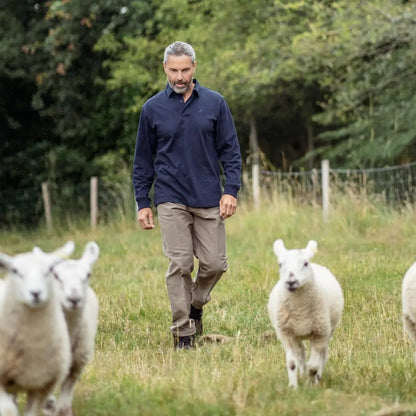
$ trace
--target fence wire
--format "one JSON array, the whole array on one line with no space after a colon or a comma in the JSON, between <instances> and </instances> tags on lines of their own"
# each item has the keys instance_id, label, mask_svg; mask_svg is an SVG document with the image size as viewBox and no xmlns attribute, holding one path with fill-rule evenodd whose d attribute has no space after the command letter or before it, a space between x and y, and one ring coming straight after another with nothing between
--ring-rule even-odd
<instances>
[{"instance_id":1,"label":"fence wire","mask_svg":"<svg viewBox=\"0 0 416 416\"><path fill-rule=\"evenodd\" d=\"M0 227L13 227L34 228L45 220L45 210L41 187L41 183L37 186L21 189L4 191L0 188ZM48 182L48 189L51 208L51 214L54 224L63 224L80 219L89 220L90 214L90 181L83 181L77 184ZM125 182L121 184L114 183L110 184L98 179L98 197L99 221L106 221L111 219L114 214L126 213L129 207L133 207L133 200L131 180L127 178Z\"/></svg>"},{"instance_id":2,"label":"fence wire","mask_svg":"<svg viewBox=\"0 0 416 416\"><path fill-rule=\"evenodd\" d=\"M347 189L372 196L392 206L400 206L404 204L414 204L416 200L416 162L384 168L354 169L344 169L340 168L330 169L330 188L343 193ZM310 171L295 172L261 171L261 185L263 189L272 193L277 191L279 194L288 195L300 202L312 200L316 201L322 196L322 170L314 169Z\"/></svg>"},{"instance_id":3,"label":"fence wire","mask_svg":"<svg viewBox=\"0 0 416 416\"><path fill-rule=\"evenodd\" d=\"M330 183L331 189L341 192L353 190L373 196L395 206L416 203L416 162L391 167L364 169L330 169ZM21 227L35 227L45 219L45 214L40 183L36 186L24 189L6 190L0 189L0 227L16 226ZM263 193L277 193L286 195L300 203L319 202L322 194L322 170L315 169L310 171L296 172L261 171L261 188ZM88 219L90 214L90 182L86 181L78 184L63 184L49 183L49 188L53 222L65 221L82 218ZM133 188L129 177L122 183L106 183L98 177L98 201L99 221L106 221L111 219L114 214L127 213L134 208ZM241 199L244 200L250 197L250 186L244 186L241 192Z\"/></svg>"}]
</instances>

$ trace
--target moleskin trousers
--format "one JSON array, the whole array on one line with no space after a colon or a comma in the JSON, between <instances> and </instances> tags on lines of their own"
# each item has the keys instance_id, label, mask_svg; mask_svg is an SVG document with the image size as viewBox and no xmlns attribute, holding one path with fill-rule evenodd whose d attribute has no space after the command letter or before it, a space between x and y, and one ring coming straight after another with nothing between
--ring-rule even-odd
<instances>
[{"instance_id":1,"label":"moleskin trousers","mask_svg":"<svg viewBox=\"0 0 416 416\"><path fill-rule=\"evenodd\" d=\"M172 314L172 324L170 328L174 336L186 336L195 334L195 323L189 319L190 308L191 304L197 308L201 308L211 299L210 293L227 268L225 224L219 213L219 207L209 208L192 208L178 203L162 203L157 206L158 215L162 238L164 254L170 261L166 276L167 290L170 302ZM194 269L194 256L198 261L198 268L194 278L191 276Z\"/></svg>"}]
</instances>

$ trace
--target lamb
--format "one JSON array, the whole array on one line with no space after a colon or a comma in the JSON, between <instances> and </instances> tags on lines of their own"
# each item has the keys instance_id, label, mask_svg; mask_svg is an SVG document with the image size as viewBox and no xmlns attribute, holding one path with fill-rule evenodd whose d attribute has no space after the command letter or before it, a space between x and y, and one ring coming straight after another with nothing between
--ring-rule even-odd
<instances>
[{"instance_id":1,"label":"lamb","mask_svg":"<svg viewBox=\"0 0 416 416\"><path fill-rule=\"evenodd\" d=\"M343 292L339 283L328 269L320 265L310 262L317 249L317 243L311 239L305 249L299 249L287 250L282 240L276 240L272 248L278 259L280 271L280 278L270 293L268 304L269 317L276 332L277 337L281 342L285 351L287 369L289 380L289 387L296 389L298 385L298 371L301 376L307 371L311 383L315 384L319 383L328 355L328 344L341 318L344 304ZM310 339L310 356L309 361L306 365L306 358L304 340Z\"/></svg>"},{"instance_id":2,"label":"lamb","mask_svg":"<svg viewBox=\"0 0 416 416\"><path fill-rule=\"evenodd\" d=\"M49 397L44 410L45 414L55 414L57 409L59 416L72 416L72 404L75 386L85 367L92 358L94 353L95 339L98 323L98 316L99 306L97 296L89 284L89 280L93 265L99 257L99 246L94 242L89 242L86 246L82 257L77 260L67 260L54 267L54 275L60 285L60 296L62 305L67 323L70 338L72 359L71 360L70 371L60 387L60 395L57 403L54 396Z\"/></svg>"},{"instance_id":3,"label":"lamb","mask_svg":"<svg viewBox=\"0 0 416 416\"><path fill-rule=\"evenodd\" d=\"M39 416L46 399L56 385L62 381L69 370L70 358L70 343L65 319L56 290L56 283L51 272L54 266L60 261L62 256L69 256L74 248L73 242L69 242L53 253L44 253L36 246L33 251L12 256L0 252L0 268L5 269L8 273L0 289L0 416L14 416L19 414L13 396L22 391L27 395L25 416Z\"/></svg>"},{"instance_id":4,"label":"lamb","mask_svg":"<svg viewBox=\"0 0 416 416\"><path fill-rule=\"evenodd\" d=\"M403 326L404 330L412 341L416 344L416 261L408 270L405 274L403 279L402 288L402 302L403 322ZM415 353L415 364L416 362L416 351Z\"/></svg>"}]
</instances>

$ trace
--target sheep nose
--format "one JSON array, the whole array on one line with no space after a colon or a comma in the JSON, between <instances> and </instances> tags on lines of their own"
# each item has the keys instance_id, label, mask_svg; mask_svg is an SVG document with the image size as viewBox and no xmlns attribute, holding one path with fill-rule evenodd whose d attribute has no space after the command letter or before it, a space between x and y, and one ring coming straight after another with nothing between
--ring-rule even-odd
<instances>
[{"instance_id":1,"label":"sheep nose","mask_svg":"<svg viewBox=\"0 0 416 416\"><path fill-rule=\"evenodd\" d=\"M70 298L68 299L69 301L72 305L72 307L76 307L80 301L80 298Z\"/></svg>"},{"instance_id":2,"label":"sheep nose","mask_svg":"<svg viewBox=\"0 0 416 416\"><path fill-rule=\"evenodd\" d=\"M289 273L288 278L286 282L287 289L290 291L295 291L297 287L298 282L296 278L295 277L294 273L290 272L292 273Z\"/></svg>"},{"instance_id":3,"label":"sheep nose","mask_svg":"<svg viewBox=\"0 0 416 416\"><path fill-rule=\"evenodd\" d=\"M32 296L35 303L38 303L40 299L40 291L32 291L30 292Z\"/></svg>"}]
</instances>

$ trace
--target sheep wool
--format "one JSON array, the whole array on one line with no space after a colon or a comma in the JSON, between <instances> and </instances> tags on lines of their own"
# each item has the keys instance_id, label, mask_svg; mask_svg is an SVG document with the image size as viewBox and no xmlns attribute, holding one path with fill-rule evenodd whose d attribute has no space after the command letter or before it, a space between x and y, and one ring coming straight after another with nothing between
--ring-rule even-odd
<instances>
[{"instance_id":1,"label":"sheep wool","mask_svg":"<svg viewBox=\"0 0 416 416\"><path fill-rule=\"evenodd\" d=\"M65 320L56 291L56 283L51 273L52 269L60 259L61 254L70 255L74 248L74 244L69 242L59 250L59 255L52 253L47 254L36 248L31 252L10 256L0 252L0 267L8 272L0 287L0 415L5 416L14 416L19 414L11 396L21 392L26 393L26 403L25 416L35 416L39 415L46 399L55 386L63 380L69 370L70 356L69 338Z\"/></svg>"},{"instance_id":2,"label":"sheep wool","mask_svg":"<svg viewBox=\"0 0 416 416\"><path fill-rule=\"evenodd\" d=\"M416 346L416 261L408 270L405 274L403 279L402 288L402 301L403 323L403 327L405 332ZM416 351L414 357L416 365Z\"/></svg>"},{"instance_id":3,"label":"sheep wool","mask_svg":"<svg viewBox=\"0 0 416 416\"><path fill-rule=\"evenodd\" d=\"M317 249L317 243L311 239L305 249L286 249L282 240L276 240L273 246L274 253L278 258L280 277L270 294L268 304L269 318L284 349L286 357L286 363L289 380L289 387L298 388L298 374L302 375L306 372L311 383L319 383L328 355L328 343L341 319L344 303L343 293L340 285L332 273L326 267L310 262ZM310 356L307 364L304 340L310 340Z\"/></svg>"},{"instance_id":4,"label":"sheep wool","mask_svg":"<svg viewBox=\"0 0 416 416\"><path fill-rule=\"evenodd\" d=\"M58 400L52 395L48 398L44 413L48 415L55 415L57 410L59 416L72 416L72 404L75 386L85 367L93 357L98 321L99 303L96 295L89 283L93 265L99 257L99 246L94 242L89 242L86 246L82 257L77 260L71 259L60 263L54 269L54 274L59 284L59 291L61 303L66 319L70 339L72 356L70 370L60 387L60 394Z\"/></svg>"}]
</instances>

